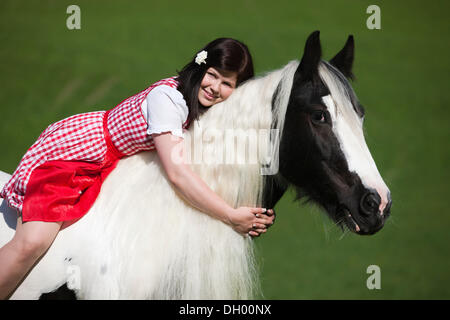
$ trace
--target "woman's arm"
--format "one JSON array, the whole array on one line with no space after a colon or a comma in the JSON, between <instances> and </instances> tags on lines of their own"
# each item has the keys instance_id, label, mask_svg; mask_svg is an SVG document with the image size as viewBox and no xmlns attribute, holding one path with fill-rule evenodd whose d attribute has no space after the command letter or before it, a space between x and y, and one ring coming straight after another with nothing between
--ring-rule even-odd
<instances>
[{"instance_id":1,"label":"woman's arm","mask_svg":"<svg viewBox=\"0 0 450 320\"><path fill-rule=\"evenodd\" d=\"M175 136L169 133L152 134L158 155L170 181L186 200L198 209L223 222L231 226L238 232L242 234L249 234L252 236L256 236L267 231L267 226L273 225L273 215L272 210L267 211L261 208L256 208L242 207L234 209L212 190L209 187L198 175L193 172L188 164L184 160L183 143L183 139ZM255 217L257 213L259 217Z\"/></svg>"}]
</instances>

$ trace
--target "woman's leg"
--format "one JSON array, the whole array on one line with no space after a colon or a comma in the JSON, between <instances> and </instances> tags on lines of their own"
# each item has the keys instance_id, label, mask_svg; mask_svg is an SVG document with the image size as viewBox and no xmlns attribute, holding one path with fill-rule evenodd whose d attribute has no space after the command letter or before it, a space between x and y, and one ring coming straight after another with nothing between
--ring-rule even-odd
<instances>
[{"instance_id":1,"label":"woman's leg","mask_svg":"<svg viewBox=\"0 0 450 320\"><path fill-rule=\"evenodd\" d=\"M23 223L19 216L15 235L12 240L5 245L0 250L0 299L5 299L14 291L23 278L41 256L45 253L52 243L60 230L62 222L53 222L31 221Z\"/></svg>"}]
</instances>

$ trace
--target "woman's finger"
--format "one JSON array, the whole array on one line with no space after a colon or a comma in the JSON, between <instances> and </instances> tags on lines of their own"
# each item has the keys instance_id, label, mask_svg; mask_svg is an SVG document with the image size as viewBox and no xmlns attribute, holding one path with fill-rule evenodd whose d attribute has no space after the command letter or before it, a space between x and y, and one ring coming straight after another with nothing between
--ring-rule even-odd
<instances>
[{"instance_id":1,"label":"woman's finger","mask_svg":"<svg viewBox=\"0 0 450 320\"><path fill-rule=\"evenodd\" d=\"M248 234L252 237L259 237L260 234L258 232L254 231L250 231Z\"/></svg>"},{"instance_id":2,"label":"woman's finger","mask_svg":"<svg viewBox=\"0 0 450 320\"><path fill-rule=\"evenodd\" d=\"M259 223L253 223L252 228L254 230L262 230L267 228L265 224Z\"/></svg>"},{"instance_id":3,"label":"woman's finger","mask_svg":"<svg viewBox=\"0 0 450 320\"><path fill-rule=\"evenodd\" d=\"M253 231L255 231L260 235L267 232L267 229L265 228L261 229L257 229Z\"/></svg>"},{"instance_id":4,"label":"woman's finger","mask_svg":"<svg viewBox=\"0 0 450 320\"><path fill-rule=\"evenodd\" d=\"M265 215L271 218L273 222L274 220L275 222L276 215L275 211L272 209L268 209Z\"/></svg>"},{"instance_id":5,"label":"woman's finger","mask_svg":"<svg viewBox=\"0 0 450 320\"><path fill-rule=\"evenodd\" d=\"M262 214L266 214L267 210L266 208L252 208L252 212L254 213L257 218L262 216Z\"/></svg>"},{"instance_id":6,"label":"woman's finger","mask_svg":"<svg viewBox=\"0 0 450 320\"><path fill-rule=\"evenodd\" d=\"M261 218L257 218L254 223L262 224L267 225L272 225L273 223L273 219L269 218L265 217L267 218L262 217Z\"/></svg>"}]
</instances>

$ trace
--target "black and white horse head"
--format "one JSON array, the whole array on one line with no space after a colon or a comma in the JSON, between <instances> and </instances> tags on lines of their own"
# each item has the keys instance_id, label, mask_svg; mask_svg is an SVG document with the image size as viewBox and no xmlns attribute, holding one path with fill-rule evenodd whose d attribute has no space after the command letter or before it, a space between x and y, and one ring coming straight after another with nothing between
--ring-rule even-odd
<instances>
[{"instance_id":1,"label":"black and white horse head","mask_svg":"<svg viewBox=\"0 0 450 320\"><path fill-rule=\"evenodd\" d=\"M321 59L321 48L318 30L310 35L306 43L303 56L294 75L291 92L287 106L279 151L279 173L288 183L295 186L299 197L306 196L314 202L323 207L332 219L341 226L345 225L352 231L358 234L372 234L380 230L390 213L391 201L389 190L380 175L364 139L363 129L364 111L347 79L353 78L352 69L354 54L354 39L350 35L343 49L332 59L328 62Z\"/></svg>"}]
</instances>

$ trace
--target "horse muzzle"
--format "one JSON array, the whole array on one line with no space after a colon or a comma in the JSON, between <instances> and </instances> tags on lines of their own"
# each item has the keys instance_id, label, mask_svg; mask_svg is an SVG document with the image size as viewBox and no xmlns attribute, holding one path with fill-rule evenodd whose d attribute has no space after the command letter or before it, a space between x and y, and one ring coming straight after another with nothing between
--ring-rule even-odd
<instances>
[{"instance_id":1,"label":"horse muzzle","mask_svg":"<svg viewBox=\"0 0 450 320\"><path fill-rule=\"evenodd\" d=\"M370 235L374 234L383 228L385 222L390 215L390 211L392 204L390 193L388 193L387 198L388 199L386 203L382 203L381 197L376 190L371 189L366 192L360 197L359 201L350 201L353 203L346 203L348 204L341 203L338 208L338 218L345 223L349 230L360 235Z\"/></svg>"}]
</instances>

